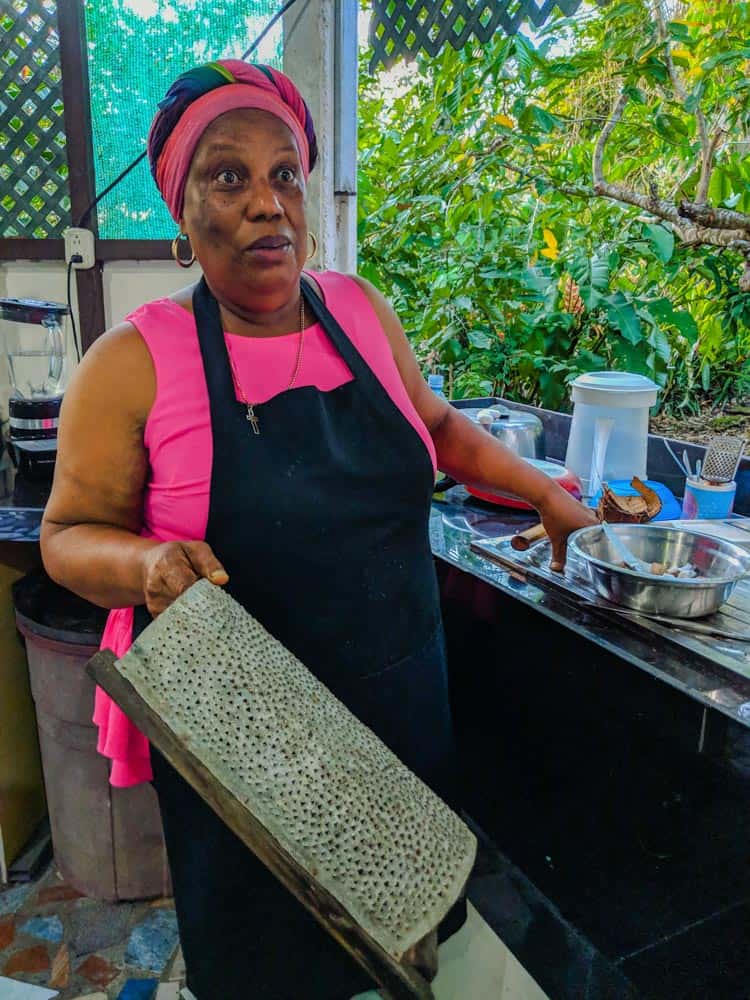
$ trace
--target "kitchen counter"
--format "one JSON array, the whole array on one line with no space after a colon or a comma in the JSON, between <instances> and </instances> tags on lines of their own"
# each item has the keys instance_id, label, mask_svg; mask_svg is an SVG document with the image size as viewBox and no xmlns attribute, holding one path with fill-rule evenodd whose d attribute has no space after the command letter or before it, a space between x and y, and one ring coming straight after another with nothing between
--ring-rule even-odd
<instances>
[{"instance_id":1,"label":"kitchen counter","mask_svg":"<svg viewBox=\"0 0 750 1000\"><path fill-rule=\"evenodd\" d=\"M750 833L750 643L746 671L728 668L725 658L693 655L656 636L642 636L624 621L592 613L564 595L524 581L471 549L477 541L510 536L537 521L536 515L486 505L457 487L434 499L429 527L441 588L449 654L451 689L468 814L486 836L468 893L474 905L552 1000L704 1000L738 1000L750 979L750 873L745 850ZM7 482L0 504L0 540L37 542L47 491L42 485ZM649 476L665 482L678 494L681 484L659 438L650 440ZM569 417L542 412L551 458L563 457ZM740 510L750 507L750 464L745 459L738 481ZM703 451L691 446L692 462Z\"/></svg>"},{"instance_id":2,"label":"kitchen counter","mask_svg":"<svg viewBox=\"0 0 750 1000\"><path fill-rule=\"evenodd\" d=\"M480 886L470 885L470 898L503 941L553 1000L614 1000L630 996L661 1000L740 1000L750 979L750 874L746 847L750 834L750 676L724 666L718 638L715 662L709 644L701 657L660 638L636 633L626 622L593 613L565 595L524 581L471 549L477 541L507 537L536 521L536 516L482 504L458 487L434 499L429 530L440 583L448 647L451 691L466 810L495 846L504 881L494 873L482 897Z\"/></svg>"},{"instance_id":3,"label":"kitchen counter","mask_svg":"<svg viewBox=\"0 0 750 1000\"><path fill-rule=\"evenodd\" d=\"M50 484L46 482L36 482L25 479L17 475L5 453L0 460L0 541L38 542L42 517L50 492Z\"/></svg>"},{"instance_id":4,"label":"kitchen counter","mask_svg":"<svg viewBox=\"0 0 750 1000\"><path fill-rule=\"evenodd\" d=\"M654 636L644 639L623 619L605 618L599 613L594 614L560 594L516 578L509 572L470 549L473 542L512 535L539 520L536 516L503 508L494 509L470 497L462 487L456 487L433 502L430 526L430 540L435 557L512 597L592 643L634 665L707 707L715 709L750 729L750 643L734 650L736 670L726 666L731 660L721 652L725 645L719 638L712 641L715 656L711 659L710 647L704 645L703 655L692 654Z\"/></svg>"}]
</instances>

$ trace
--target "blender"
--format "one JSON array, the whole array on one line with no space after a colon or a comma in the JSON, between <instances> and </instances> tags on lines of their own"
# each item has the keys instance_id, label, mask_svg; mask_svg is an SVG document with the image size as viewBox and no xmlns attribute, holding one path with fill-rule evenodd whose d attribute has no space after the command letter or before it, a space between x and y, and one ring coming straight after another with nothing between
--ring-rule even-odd
<instances>
[{"instance_id":1,"label":"blender","mask_svg":"<svg viewBox=\"0 0 750 1000\"><path fill-rule=\"evenodd\" d=\"M56 456L59 413L67 377L65 324L69 309L66 304L28 299L0 298L0 331L5 345L12 391L8 402L9 422L9 452L20 473L31 479L51 479Z\"/></svg>"}]
</instances>

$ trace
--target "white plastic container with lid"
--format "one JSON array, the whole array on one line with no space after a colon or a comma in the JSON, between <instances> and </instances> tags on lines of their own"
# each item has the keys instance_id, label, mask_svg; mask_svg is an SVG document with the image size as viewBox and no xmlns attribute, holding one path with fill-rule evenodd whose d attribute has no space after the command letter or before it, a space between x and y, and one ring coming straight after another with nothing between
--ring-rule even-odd
<instances>
[{"instance_id":1,"label":"white plastic container with lid","mask_svg":"<svg viewBox=\"0 0 750 1000\"><path fill-rule=\"evenodd\" d=\"M634 476L646 480L649 410L656 402L659 386L645 376L627 372L606 371L581 374L572 384L573 413L565 465L581 479L585 496L590 497L597 493L603 481L630 479Z\"/></svg>"}]
</instances>

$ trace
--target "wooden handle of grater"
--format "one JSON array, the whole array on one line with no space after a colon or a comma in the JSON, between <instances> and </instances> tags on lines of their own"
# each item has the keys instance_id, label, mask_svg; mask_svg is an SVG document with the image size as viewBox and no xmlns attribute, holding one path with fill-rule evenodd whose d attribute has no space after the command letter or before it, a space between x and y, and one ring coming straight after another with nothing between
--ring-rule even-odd
<instances>
[{"instance_id":1,"label":"wooden handle of grater","mask_svg":"<svg viewBox=\"0 0 750 1000\"><path fill-rule=\"evenodd\" d=\"M526 551L533 545L541 541L547 537L547 533L542 523L541 523L515 535L511 540L511 545L514 550L519 551Z\"/></svg>"}]
</instances>

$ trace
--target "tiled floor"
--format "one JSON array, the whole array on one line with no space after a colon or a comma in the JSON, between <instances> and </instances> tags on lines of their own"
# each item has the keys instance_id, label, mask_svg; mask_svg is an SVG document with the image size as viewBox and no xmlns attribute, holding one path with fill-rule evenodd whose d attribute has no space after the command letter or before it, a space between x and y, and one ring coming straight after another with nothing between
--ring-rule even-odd
<instances>
[{"instance_id":1,"label":"tiled floor","mask_svg":"<svg viewBox=\"0 0 750 1000\"><path fill-rule=\"evenodd\" d=\"M62 880L52 865L36 882L0 890L0 998L11 997L26 1000L21 984L48 988L41 992L27 991L29 1000L41 1000L54 996L61 1000L83 997L102 1000L176 1000L182 979L176 920L171 900L137 903L108 904L83 897Z\"/></svg>"},{"instance_id":2,"label":"tiled floor","mask_svg":"<svg viewBox=\"0 0 750 1000\"><path fill-rule=\"evenodd\" d=\"M184 974L173 907L169 899L148 903L107 904L83 897L64 883L52 865L35 884L0 889L0 1000L156 1000L179 1000ZM440 947L440 971L433 985L436 1000L545 1000L546 996L471 904L465 928ZM364 994L360 1000L377 1000L378 993Z\"/></svg>"}]
</instances>

